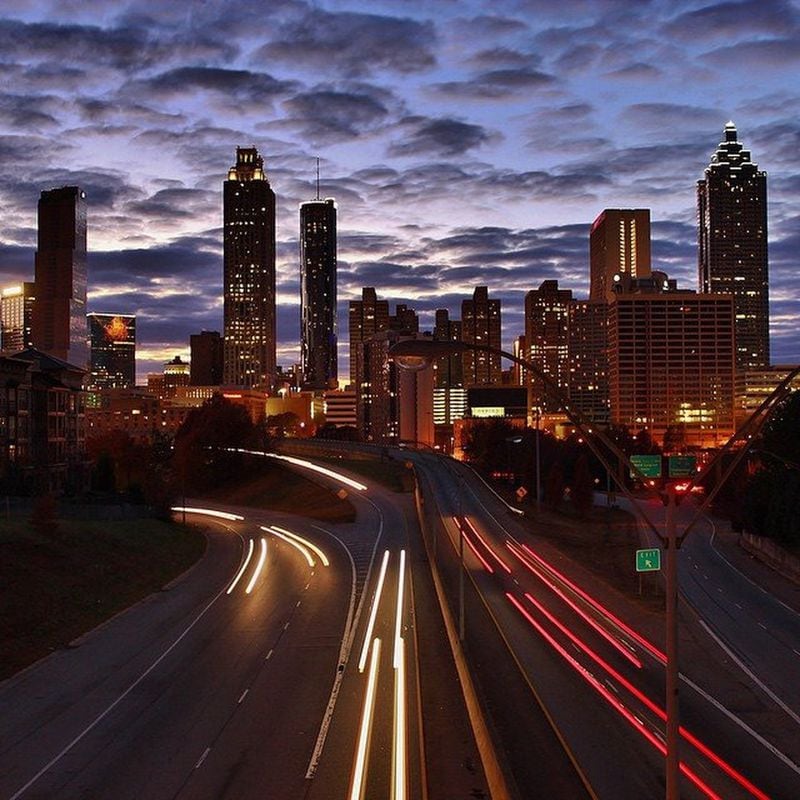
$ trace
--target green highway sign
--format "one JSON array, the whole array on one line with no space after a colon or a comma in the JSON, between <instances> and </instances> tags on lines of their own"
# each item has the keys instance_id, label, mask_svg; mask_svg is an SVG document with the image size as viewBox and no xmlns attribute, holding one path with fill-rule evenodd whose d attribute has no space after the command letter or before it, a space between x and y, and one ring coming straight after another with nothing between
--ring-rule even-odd
<instances>
[{"instance_id":1,"label":"green highway sign","mask_svg":"<svg viewBox=\"0 0 800 800\"><path fill-rule=\"evenodd\" d=\"M636 551L636 571L641 572L658 571L661 567L661 552L659 548L651 548L649 549L641 549Z\"/></svg>"},{"instance_id":2,"label":"green highway sign","mask_svg":"<svg viewBox=\"0 0 800 800\"><path fill-rule=\"evenodd\" d=\"M630 455L630 462L647 478L657 478L661 476L662 460L662 455ZM631 477L638 477L636 474L632 473Z\"/></svg>"},{"instance_id":3,"label":"green highway sign","mask_svg":"<svg viewBox=\"0 0 800 800\"><path fill-rule=\"evenodd\" d=\"M668 473L670 477L690 477L696 475L696 456L692 455L670 455L668 458Z\"/></svg>"}]
</instances>

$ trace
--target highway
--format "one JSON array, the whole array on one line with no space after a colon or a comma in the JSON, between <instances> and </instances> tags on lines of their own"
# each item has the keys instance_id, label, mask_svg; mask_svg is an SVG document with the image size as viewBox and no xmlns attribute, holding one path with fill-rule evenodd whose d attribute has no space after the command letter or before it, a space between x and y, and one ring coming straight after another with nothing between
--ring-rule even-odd
<instances>
[{"instance_id":1,"label":"highway","mask_svg":"<svg viewBox=\"0 0 800 800\"><path fill-rule=\"evenodd\" d=\"M210 527L208 555L173 585L114 618L69 647L54 654L0 685L0 798L115 798L276 798L280 800L425 796L413 601L406 561L407 514L379 491L370 499L353 490L358 521L332 530L302 517L218 506L212 510L239 516L232 520L188 510L187 519L203 520Z\"/></svg>"},{"instance_id":2,"label":"highway","mask_svg":"<svg viewBox=\"0 0 800 800\"><path fill-rule=\"evenodd\" d=\"M441 523L437 548L442 563L455 560L463 537L468 589L476 594L530 685L529 708L545 707L590 789L600 798L664 796L664 674L662 649L639 634L625 619L625 606L613 592L604 592L588 573L566 562L547 544L528 533L509 509L461 465L419 452L412 456L437 505ZM792 798L798 796L800 772L785 740L770 739L773 732L743 721L738 713L743 704L762 703L758 686L745 674L721 665L725 656L700 625L688 632L696 646L686 654L702 654L705 661L685 666L681 690L682 732L682 797L757 797ZM522 755L512 766L521 777L523 794L532 781ZM470 638L469 603L466 618L467 640L471 653L479 648ZM704 689L693 678L698 670L715 692ZM515 745L512 736L503 745L513 754ZM451 582L451 603L457 598L457 586ZM501 719L515 710L495 709ZM480 645L489 641L483 630Z\"/></svg>"}]
</instances>

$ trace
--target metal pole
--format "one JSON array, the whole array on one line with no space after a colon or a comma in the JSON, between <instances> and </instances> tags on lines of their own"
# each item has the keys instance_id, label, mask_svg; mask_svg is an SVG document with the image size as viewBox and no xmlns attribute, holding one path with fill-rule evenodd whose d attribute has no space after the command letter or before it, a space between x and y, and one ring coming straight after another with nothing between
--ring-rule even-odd
<instances>
[{"instance_id":1,"label":"metal pole","mask_svg":"<svg viewBox=\"0 0 800 800\"><path fill-rule=\"evenodd\" d=\"M678 544L675 515L676 509L676 495L673 487L667 487L666 530L667 538L666 547L666 737L666 800L679 800L680 795L679 782L679 678L678 655L678 622L677 618L678 578L677 566Z\"/></svg>"},{"instance_id":2,"label":"metal pole","mask_svg":"<svg viewBox=\"0 0 800 800\"><path fill-rule=\"evenodd\" d=\"M537 407L536 414L536 440L535 447L536 469L536 507L537 515L541 510L541 491L540 468L540 411Z\"/></svg>"}]
</instances>

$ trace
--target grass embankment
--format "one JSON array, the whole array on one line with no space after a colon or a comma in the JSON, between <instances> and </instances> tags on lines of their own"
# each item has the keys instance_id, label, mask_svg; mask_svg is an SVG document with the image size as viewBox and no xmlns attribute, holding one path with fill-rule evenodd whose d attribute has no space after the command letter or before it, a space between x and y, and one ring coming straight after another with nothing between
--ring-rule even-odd
<instances>
[{"instance_id":1,"label":"grass embankment","mask_svg":"<svg viewBox=\"0 0 800 800\"><path fill-rule=\"evenodd\" d=\"M0 679L5 678L53 650L67 645L70 641L116 613L162 587L197 561L204 551L206 539L196 530L152 519L106 522L57 519L57 528L45 534L35 531L26 519L0 520Z\"/></svg>"}]
</instances>

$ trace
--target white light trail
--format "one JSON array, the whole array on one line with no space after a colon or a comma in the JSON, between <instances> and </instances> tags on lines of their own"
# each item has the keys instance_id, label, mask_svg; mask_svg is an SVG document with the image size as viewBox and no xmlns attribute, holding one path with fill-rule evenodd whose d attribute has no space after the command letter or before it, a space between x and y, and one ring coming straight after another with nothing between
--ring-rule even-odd
<instances>
[{"instance_id":1,"label":"white light trail","mask_svg":"<svg viewBox=\"0 0 800 800\"><path fill-rule=\"evenodd\" d=\"M251 538L249 541L249 548L248 553L241 567L228 588L226 594L230 595L241 578L245 571L250 561L254 551L254 543Z\"/></svg>"},{"instance_id":2,"label":"white light trail","mask_svg":"<svg viewBox=\"0 0 800 800\"><path fill-rule=\"evenodd\" d=\"M302 544L276 530L262 526L258 526L263 530L283 540L299 551L305 558L309 566L313 568L315 566L315 562L309 550Z\"/></svg>"},{"instance_id":3,"label":"white light trail","mask_svg":"<svg viewBox=\"0 0 800 800\"><path fill-rule=\"evenodd\" d=\"M316 554L324 566L329 566L329 560L323 551L315 544L297 534L276 525L271 525L270 529L281 533L289 537L298 541L311 550Z\"/></svg>"},{"instance_id":4,"label":"white light trail","mask_svg":"<svg viewBox=\"0 0 800 800\"><path fill-rule=\"evenodd\" d=\"M402 638L399 643L399 661L395 669L394 737L393 746L393 787L392 800L405 800L407 784L406 769L406 740L405 653L404 641Z\"/></svg>"},{"instance_id":5,"label":"white light trail","mask_svg":"<svg viewBox=\"0 0 800 800\"><path fill-rule=\"evenodd\" d=\"M394 645L393 664L395 670L399 669L399 663L401 656L402 645L401 632L403 613L404 590L406 551L401 549L400 556L400 564L398 584Z\"/></svg>"},{"instance_id":6,"label":"white light trail","mask_svg":"<svg viewBox=\"0 0 800 800\"><path fill-rule=\"evenodd\" d=\"M292 464L308 469L338 481L350 487L359 491L365 491L368 487L364 484L356 481L340 473L313 463L304 459L272 453L260 453L267 457L285 461Z\"/></svg>"},{"instance_id":7,"label":"white light trail","mask_svg":"<svg viewBox=\"0 0 800 800\"><path fill-rule=\"evenodd\" d=\"M381 640L376 638L373 643L369 674L361 722L349 800L363 800L365 784L367 760L367 753L372 723L375 701Z\"/></svg>"},{"instance_id":8,"label":"white light trail","mask_svg":"<svg viewBox=\"0 0 800 800\"><path fill-rule=\"evenodd\" d=\"M225 519L231 521L242 521L244 517L236 514L209 509L190 507L177 506L171 507L171 511L176 512L194 513Z\"/></svg>"},{"instance_id":9,"label":"white light trail","mask_svg":"<svg viewBox=\"0 0 800 800\"><path fill-rule=\"evenodd\" d=\"M363 673L366 663L371 638L384 581L388 563L389 553L387 549L384 554L376 590L373 600L367 627L358 666L360 673Z\"/></svg>"},{"instance_id":10,"label":"white light trail","mask_svg":"<svg viewBox=\"0 0 800 800\"><path fill-rule=\"evenodd\" d=\"M260 541L261 546L261 550L258 562L256 568L246 589L246 595L251 593L263 567L267 551L267 546L265 538L262 537Z\"/></svg>"}]
</instances>

